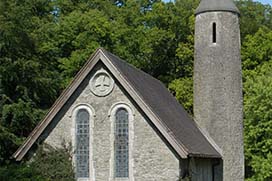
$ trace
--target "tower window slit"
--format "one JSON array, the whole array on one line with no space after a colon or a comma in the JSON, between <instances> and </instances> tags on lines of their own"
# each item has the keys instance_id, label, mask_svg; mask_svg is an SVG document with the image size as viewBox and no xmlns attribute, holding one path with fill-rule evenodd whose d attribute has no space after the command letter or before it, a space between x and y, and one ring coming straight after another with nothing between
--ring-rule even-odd
<instances>
[{"instance_id":1,"label":"tower window slit","mask_svg":"<svg viewBox=\"0 0 272 181\"><path fill-rule=\"evenodd\" d=\"M212 38L212 42L215 43L216 43L217 39L216 34L217 36L216 27L216 23L214 22L212 26L212 30L213 28L212 33L213 31Z\"/></svg>"}]
</instances>

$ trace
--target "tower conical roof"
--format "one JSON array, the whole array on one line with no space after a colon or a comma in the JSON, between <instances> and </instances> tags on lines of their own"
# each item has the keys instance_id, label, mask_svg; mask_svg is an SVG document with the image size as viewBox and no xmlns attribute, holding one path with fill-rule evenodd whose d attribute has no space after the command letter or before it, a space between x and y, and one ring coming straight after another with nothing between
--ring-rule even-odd
<instances>
[{"instance_id":1,"label":"tower conical roof","mask_svg":"<svg viewBox=\"0 0 272 181\"><path fill-rule=\"evenodd\" d=\"M234 3L233 0L201 0L200 4L196 10L195 14L199 14L204 12L217 11L227 11L237 13L239 14L239 10L238 9Z\"/></svg>"}]
</instances>

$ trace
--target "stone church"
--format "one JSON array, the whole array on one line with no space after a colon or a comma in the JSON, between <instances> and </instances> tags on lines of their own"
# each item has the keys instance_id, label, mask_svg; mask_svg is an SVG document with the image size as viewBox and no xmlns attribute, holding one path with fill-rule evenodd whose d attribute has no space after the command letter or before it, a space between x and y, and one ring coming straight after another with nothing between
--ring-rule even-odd
<instances>
[{"instance_id":1,"label":"stone church","mask_svg":"<svg viewBox=\"0 0 272 181\"><path fill-rule=\"evenodd\" d=\"M202 0L196 11L195 30L194 94L194 118L188 115L185 110L169 92L167 88L158 80L122 60L117 56L101 48L95 52L56 101L46 116L37 126L13 156L18 161L29 155L35 144L45 143L57 148L64 142L71 143L73 151L73 164L77 181L176 181L181 180L204 181L240 181L244 180L242 92L240 49L239 11L232 0Z\"/></svg>"}]
</instances>

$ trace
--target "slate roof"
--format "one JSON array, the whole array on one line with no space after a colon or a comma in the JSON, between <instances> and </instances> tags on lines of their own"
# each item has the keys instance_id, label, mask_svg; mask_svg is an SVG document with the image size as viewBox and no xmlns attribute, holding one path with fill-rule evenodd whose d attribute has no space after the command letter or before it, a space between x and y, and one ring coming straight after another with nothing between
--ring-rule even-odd
<instances>
[{"instance_id":1,"label":"slate roof","mask_svg":"<svg viewBox=\"0 0 272 181\"><path fill-rule=\"evenodd\" d=\"M234 3L233 0L201 0L200 4L196 10L195 14L199 14L204 12L217 11L226 11L233 12L239 14L240 14L239 10L238 9Z\"/></svg>"},{"instance_id":2,"label":"slate roof","mask_svg":"<svg viewBox=\"0 0 272 181\"><path fill-rule=\"evenodd\" d=\"M118 57L104 50L104 52L114 64L119 71L127 80L153 111L159 118L168 130L180 144L185 146L189 154L193 156L210 157L220 157L220 155L207 139L201 132L195 122L188 114L182 106L176 99L168 90L163 83L144 72L140 70L135 68Z\"/></svg>"},{"instance_id":3,"label":"slate roof","mask_svg":"<svg viewBox=\"0 0 272 181\"><path fill-rule=\"evenodd\" d=\"M92 69L98 61L102 61L115 77L143 111L150 119L177 153L180 154L181 158L192 157L221 158L217 145L204 134L195 122L161 82L148 74L132 66L111 53L101 48L100 47L92 56L79 72L69 86L56 101L44 119L37 126L26 140L14 154L13 156L16 160L20 161L37 140L54 117L61 109L69 98Z\"/></svg>"}]
</instances>

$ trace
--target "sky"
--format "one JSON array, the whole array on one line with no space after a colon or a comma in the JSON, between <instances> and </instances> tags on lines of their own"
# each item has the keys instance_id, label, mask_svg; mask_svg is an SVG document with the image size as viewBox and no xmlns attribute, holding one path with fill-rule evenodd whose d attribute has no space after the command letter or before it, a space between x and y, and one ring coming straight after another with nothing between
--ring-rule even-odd
<instances>
[{"instance_id":1,"label":"sky","mask_svg":"<svg viewBox=\"0 0 272 181\"><path fill-rule=\"evenodd\" d=\"M272 0L254 0L260 2L263 4L268 4L272 5ZM172 1L174 0L162 0L166 2Z\"/></svg>"},{"instance_id":2,"label":"sky","mask_svg":"<svg viewBox=\"0 0 272 181\"><path fill-rule=\"evenodd\" d=\"M268 4L272 5L272 0L257 0L263 4Z\"/></svg>"}]
</instances>

